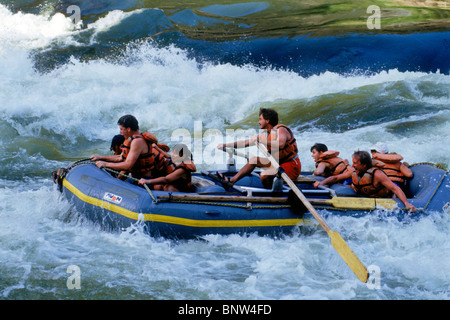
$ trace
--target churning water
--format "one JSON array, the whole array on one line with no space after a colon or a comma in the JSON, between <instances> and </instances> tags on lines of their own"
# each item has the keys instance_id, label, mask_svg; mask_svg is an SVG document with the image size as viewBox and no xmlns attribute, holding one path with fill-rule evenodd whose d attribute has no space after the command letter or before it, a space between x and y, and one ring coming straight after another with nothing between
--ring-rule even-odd
<instances>
[{"instance_id":1,"label":"churning water","mask_svg":"<svg viewBox=\"0 0 450 320\"><path fill-rule=\"evenodd\" d=\"M134 114L139 120L141 128L154 132L162 142L174 145L172 133L181 127L191 133L200 127L205 151L215 133L224 133L228 129L256 129L259 107L277 108L282 122L294 128L304 170L313 170L309 147L321 141L348 159L354 150L367 149L377 141L385 141L391 150L402 154L408 163L433 162L449 167L450 113L449 32L372 35L266 37L262 34L246 39L215 40L184 36L182 26L208 25L224 28L231 19L269 10L271 1L224 8L197 4L205 13L226 16L224 20L203 16L192 10L162 10L151 7L148 1L108 1L94 5L79 1L83 20L77 22L62 10L58 1L35 1L33 6L20 6L8 1L0 6L0 199L0 298L5 299L423 299L449 299L450 275L449 214L430 212L419 220L400 222L380 211L362 218L327 217L328 224L341 234L362 261L380 271L377 284L371 287L359 282L332 247L325 232L312 228L278 238L268 238L255 235L208 236L197 240L169 240L149 237L136 225L117 233L110 233L87 221L60 196L50 178L51 171L93 154L108 154L111 136L118 133L117 119L124 114ZM223 164L214 163L210 152L193 155L201 160L200 169L222 168ZM79 288L70 288L71 265L80 271ZM241 29L252 27L243 23Z\"/></svg>"}]
</instances>

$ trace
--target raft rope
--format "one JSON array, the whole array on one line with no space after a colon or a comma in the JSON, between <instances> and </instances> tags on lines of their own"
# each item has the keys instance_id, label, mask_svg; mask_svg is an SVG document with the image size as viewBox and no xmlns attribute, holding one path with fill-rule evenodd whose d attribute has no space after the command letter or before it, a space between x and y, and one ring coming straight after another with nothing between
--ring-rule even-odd
<instances>
[{"instance_id":1,"label":"raft rope","mask_svg":"<svg viewBox=\"0 0 450 320\"><path fill-rule=\"evenodd\" d=\"M448 173L449 172L445 172L442 177L430 198L429 199L423 209L424 210L426 209L431 201L434 197L439 188L444 180L444 179Z\"/></svg>"},{"instance_id":2,"label":"raft rope","mask_svg":"<svg viewBox=\"0 0 450 320\"><path fill-rule=\"evenodd\" d=\"M420 163L415 163L410 165L410 167L412 167L418 165L422 165L424 164L433 166L443 170L447 172L450 172L450 170L449 170L443 165L439 163L422 162L418 162Z\"/></svg>"},{"instance_id":3,"label":"raft rope","mask_svg":"<svg viewBox=\"0 0 450 320\"><path fill-rule=\"evenodd\" d=\"M106 168L101 168L104 169L106 171L119 175L121 175L127 178L137 182L140 180L133 177L115 170L108 168L104 167ZM67 168L65 169L67 170L74 167L78 165L90 163L93 164L94 161L93 161L89 158L85 159L82 159L75 162L70 166ZM147 191L151 197L154 203L158 203L158 201L154 196L149 187L145 184L144 183L144 187Z\"/></svg>"},{"instance_id":4,"label":"raft rope","mask_svg":"<svg viewBox=\"0 0 450 320\"><path fill-rule=\"evenodd\" d=\"M243 205L218 202L197 201L191 200L179 200L167 199L168 202L184 203L195 204L205 204L210 205L231 207L251 209L273 209L293 207L290 205L271 205L261 206ZM58 170L57 177L61 182L64 177L66 173L72 168L76 166L89 163L92 164L93 162L90 158L86 158L74 162L66 168L62 168ZM426 209L432 199L446 176L450 171L446 171L443 175L432 195L426 204L425 207L421 209L421 211ZM115 174L124 176L134 181L138 182L140 180L133 177L112 169L108 168L103 168L104 170ZM147 191L151 197L154 203L158 203L158 200L154 196L148 186L144 183L144 187ZM446 170L441 165L432 163L424 162L419 163L413 163L410 167L421 164L426 164L434 166ZM314 206L318 209L330 209L327 207ZM333 208L333 210L346 211L346 209ZM402 209L407 209L405 208L399 208Z\"/></svg>"},{"instance_id":5,"label":"raft rope","mask_svg":"<svg viewBox=\"0 0 450 320\"><path fill-rule=\"evenodd\" d=\"M266 206L259 205L255 206L249 205L230 204L232 203L199 201L191 200L192 201L186 200L179 200L167 199L168 202L186 203L193 204L202 204L220 206L232 207L248 209L276 209L293 207L290 205L264 205ZM93 162L88 158L86 159L82 159L75 162L66 169L68 171L69 169L79 165L86 164L92 164ZM115 170L108 168L103 168L104 170L115 174L124 176L134 181L138 182L140 180L135 178ZM145 188L150 195L155 204L157 203L162 200L157 200L149 188L145 183L144 186Z\"/></svg>"},{"instance_id":6,"label":"raft rope","mask_svg":"<svg viewBox=\"0 0 450 320\"><path fill-rule=\"evenodd\" d=\"M134 181L138 182L140 179L135 178L126 174L120 172L109 168L102 168L106 171L108 171L115 174L124 176L125 177ZM145 184L143 184L144 187L147 191L151 197L154 203L158 203L158 201L154 196L149 187Z\"/></svg>"},{"instance_id":7,"label":"raft rope","mask_svg":"<svg viewBox=\"0 0 450 320\"><path fill-rule=\"evenodd\" d=\"M425 162L421 162L419 163L415 163L410 166L411 167L417 165L425 164L428 165L436 167L445 171L433 193L425 205L422 209L424 211L425 211L429 204L431 202L439 188L443 182L445 178L450 171L450 170L447 170L442 164L436 163Z\"/></svg>"},{"instance_id":8,"label":"raft rope","mask_svg":"<svg viewBox=\"0 0 450 320\"><path fill-rule=\"evenodd\" d=\"M237 208L252 209L272 209L289 208L292 206L290 205L271 205L261 206L243 205L235 204L220 202L214 202L197 200L179 200L167 199L167 202L179 203L196 204L212 205L217 206L233 207Z\"/></svg>"}]
</instances>

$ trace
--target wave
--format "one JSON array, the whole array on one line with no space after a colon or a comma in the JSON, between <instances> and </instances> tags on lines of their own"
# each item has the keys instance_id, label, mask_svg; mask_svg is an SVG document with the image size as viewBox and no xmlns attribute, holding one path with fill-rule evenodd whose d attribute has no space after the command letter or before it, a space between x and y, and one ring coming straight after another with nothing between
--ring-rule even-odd
<instances>
[{"instance_id":1,"label":"wave","mask_svg":"<svg viewBox=\"0 0 450 320\"><path fill-rule=\"evenodd\" d=\"M110 54L77 55L78 50L108 42L139 15L158 15L161 19L159 25L164 25L162 11L145 9L128 12L112 11L88 25L84 30L77 30L75 24L56 23L60 18L13 13L0 5L0 16L7 19L0 23L0 31L8 24L17 29L7 43L0 44L0 78L2 82L0 89L0 128L4 129L0 143L8 152L7 158L21 158L24 149L33 157L40 155L49 160L73 159L81 154L88 156L99 150L109 150L109 139L117 132L116 120L125 113L132 113L139 119L142 129L151 131L170 144L173 131L181 127L192 133L196 121L200 123L204 134L206 130L248 129L255 128L260 107L273 107L279 111L281 120L293 128L302 150L302 161L306 170L314 167L309 155L309 147L316 142L326 143L330 148L340 150L346 158L356 149L365 149L379 140L384 140L411 162L439 162L449 166L450 158L445 150L435 148L436 141L448 141L449 135L448 87L450 76L440 71L407 71L396 68L367 72L351 68L345 73L327 71L305 75L286 66L281 68L273 61L262 63L263 59L250 61L254 55L244 55L240 63L215 56L202 44L190 49L183 48L183 42L163 44L160 39L146 38L125 42ZM53 28L53 34L43 37L44 42L36 42L33 34L24 33L21 37L19 31L24 26L32 27L43 23L39 32ZM37 67L37 57L51 62L55 44L66 56L44 72ZM251 42L255 49L261 42ZM0 32L0 37L6 38L5 32Z\"/></svg>"},{"instance_id":2,"label":"wave","mask_svg":"<svg viewBox=\"0 0 450 320\"><path fill-rule=\"evenodd\" d=\"M204 38L194 37L186 30L180 26L189 22L178 21L185 10L164 10L152 8L130 8L126 11L115 9L112 4L102 9L101 14L87 15L80 16L87 21L79 21L60 12L35 15L18 12L14 14L5 7L0 4L0 41L0 52L5 52L3 46L36 49L34 53L35 67L43 73L70 62L71 56L83 61L114 56L132 42L153 40L161 47L173 46L189 52L189 57L201 62L231 64L241 66L250 64L259 68L265 67L293 71L304 76L310 76L328 71L343 74L362 73L366 72L374 73L394 69L405 71L440 72L446 74L450 73L450 62L447 58L450 53L448 32L397 34L345 34L337 36L302 36L288 37L281 35L270 37L263 32L253 37L238 37L231 40L208 37L206 30ZM253 3L254 7L241 7L246 10L265 10L265 3ZM227 32L218 27L214 33Z\"/></svg>"},{"instance_id":3,"label":"wave","mask_svg":"<svg viewBox=\"0 0 450 320\"><path fill-rule=\"evenodd\" d=\"M39 137L44 140L53 140L67 153L82 142L89 145L106 144L117 131L116 120L125 113L134 114L139 120L142 128L155 132L165 140L169 140L173 131L181 127L192 132L196 121L201 121L203 130L216 129L223 132L227 129L255 129L259 107L273 107L279 111L281 120L295 129L305 153L317 139L343 150L375 143L374 139L383 139L405 147L405 141L409 139L414 161L437 161L449 164L449 157L441 150L431 151L434 140L449 139L448 85L450 77L439 73L403 72L396 70L384 71L374 75L360 75L346 76L329 72L309 77L303 77L294 72L227 64L205 64L201 66L184 51L174 47L158 48L151 41L127 47L122 61L109 62L102 59L84 62L73 59L64 66L45 74L33 71L29 63L15 63L21 66L20 70L12 71L7 69L0 72L27 74L25 79L20 76L10 78L0 90L0 109L7 138ZM343 141L353 141L353 147L343 145ZM416 144L423 144L418 154ZM428 158L419 159L424 153Z\"/></svg>"},{"instance_id":4,"label":"wave","mask_svg":"<svg viewBox=\"0 0 450 320\"><path fill-rule=\"evenodd\" d=\"M70 44L69 39L73 32L77 27L70 18L61 13L57 13L52 16L47 14L39 15L19 12L13 13L3 5L0 4L0 56L5 56L9 53L5 50L18 47L30 50L30 49L43 48L47 47L55 41L62 40L61 44L66 45Z\"/></svg>"},{"instance_id":5,"label":"wave","mask_svg":"<svg viewBox=\"0 0 450 320\"><path fill-rule=\"evenodd\" d=\"M56 13L70 1L5 1L9 6L0 5L0 181L1 268L5 285L0 294L5 299L47 298L52 299L82 299L89 288L89 298L131 299L318 299L381 299L448 299L448 259L442 259L442 248L448 248L448 215L429 215L411 223L400 222L388 213L380 212L361 218L326 216L327 221L346 238L363 262L381 267L383 290L368 290L359 284L349 269L330 247L329 238L312 230L275 239L254 236L207 236L201 241L171 241L147 237L135 224L119 233L104 232L86 220L58 195L50 178L51 171L92 154L108 154L111 137L118 132L117 119L128 112L136 115L143 129L155 132L160 140L173 146L172 133L181 127L190 135L197 131L204 138L203 147L229 131L231 140L238 137L240 128L250 131L256 128L259 108L266 106L278 109L282 121L294 129L304 170L315 168L308 148L316 142L325 143L347 159L355 149L366 149L379 140L386 142L390 150L401 153L408 162L439 162L450 167L450 158L445 144L450 138L448 44L445 33L406 36L303 38L257 38L235 41L192 40L182 29L165 32L177 18L177 23L219 24L226 20L205 20L193 11L174 10L167 17L159 10L137 8L143 1L74 1L85 9L81 28L62 13ZM265 9L266 2L246 5L209 8L210 12L238 16ZM74 264L82 268L82 290L67 290L68 266ZM148 22L149 17L155 18L153 25L127 27L136 22ZM206 168L218 169L215 164L205 164ZM205 160L213 156L204 152Z\"/></svg>"}]
</instances>

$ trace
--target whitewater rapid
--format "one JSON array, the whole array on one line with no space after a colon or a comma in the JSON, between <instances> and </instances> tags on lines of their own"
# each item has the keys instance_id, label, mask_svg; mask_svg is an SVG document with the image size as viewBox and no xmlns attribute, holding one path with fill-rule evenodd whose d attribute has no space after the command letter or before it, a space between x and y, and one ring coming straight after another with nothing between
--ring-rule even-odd
<instances>
[{"instance_id":1,"label":"whitewater rapid","mask_svg":"<svg viewBox=\"0 0 450 320\"><path fill-rule=\"evenodd\" d=\"M131 41L110 52L81 58L77 50L88 48L93 50L126 22L149 13L161 16L161 11L135 10L128 12L114 10L81 28L65 14L36 14L14 13L0 4L0 149L0 299L339 299L449 299L450 272L449 217L435 212L417 221L400 222L381 211L363 218L342 218L325 215L329 225L341 234L363 262L381 268L381 282L379 287L371 289L357 280L333 249L326 234L320 230L304 230L278 238L267 238L254 235L208 236L201 240L173 241L146 236L137 225L117 233L110 233L87 221L64 200L60 198L50 177L51 171L93 154L108 154L111 137L118 133L117 121L120 116L130 113L138 118L142 129L153 131L161 141L173 146L179 137L173 133L181 128L193 148L196 134L201 140L199 169L220 169L226 164L213 161L216 156L210 147L225 137L236 139L245 130L256 129L259 107L275 107L280 113L280 120L294 129L304 170L312 170L314 166L309 149L316 142L325 143L348 159L356 149L366 150L377 141L385 141L390 150L401 153L408 163L429 162L450 166L448 151L450 116L449 75L439 71L430 72L392 68L375 72L352 70L344 74L328 71L306 76L288 68L248 63L240 64L196 57L191 50L173 44L163 45L151 37ZM70 290L67 285L68 266L79 266L81 273L81 289ZM61 60L55 52L64 54Z\"/></svg>"}]
</instances>

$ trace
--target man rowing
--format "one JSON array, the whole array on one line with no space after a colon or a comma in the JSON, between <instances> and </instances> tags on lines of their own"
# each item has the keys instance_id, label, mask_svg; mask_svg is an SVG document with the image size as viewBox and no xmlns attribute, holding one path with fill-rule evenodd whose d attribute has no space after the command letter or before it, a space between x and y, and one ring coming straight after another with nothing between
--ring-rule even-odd
<instances>
[{"instance_id":1,"label":"man rowing","mask_svg":"<svg viewBox=\"0 0 450 320\"><path fill-rule=\"evenodd\" d=\"M293 133L287 126L279 123L278 114L275 110L267 108L261 108L259 114L259 119L258 123L260 128L263 132L246 140L238 141L232 143L220 144L216 147L219 149L224 149L228 147L235 148L241 148L254 145L258 142L264 145L271 154L279 163L290 179L294 180L300 175L301 169L301 163L298 154L297 144ZM270 162L267 158L259 157L252 157L241 169L237 174L230 178L225 177L219 172L216 174L222 179L222 183L227 186L231 186L240 179L249 174L257 167L264 168L260 175L261 181L264 187L270 189L277 172L272 166Z\"/></svg>"}]
</instances>

